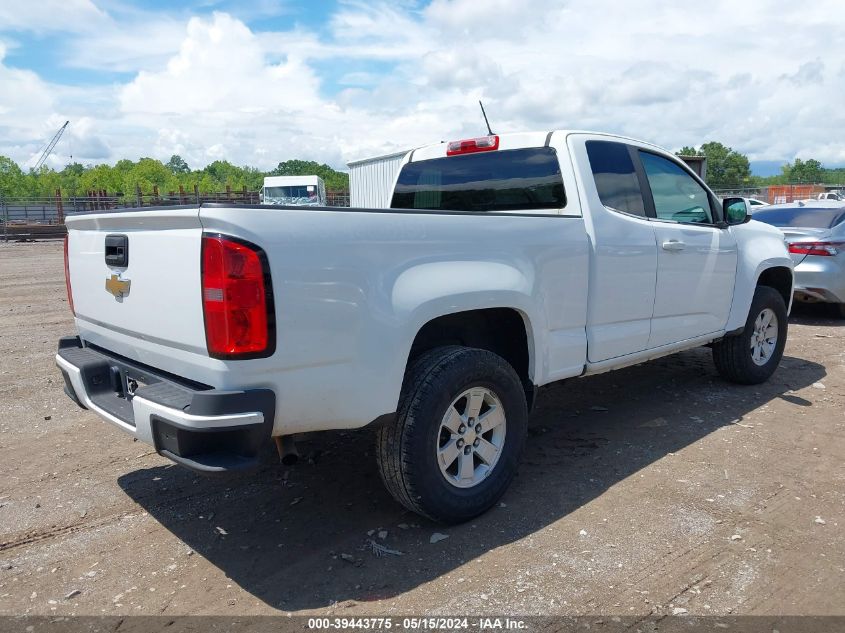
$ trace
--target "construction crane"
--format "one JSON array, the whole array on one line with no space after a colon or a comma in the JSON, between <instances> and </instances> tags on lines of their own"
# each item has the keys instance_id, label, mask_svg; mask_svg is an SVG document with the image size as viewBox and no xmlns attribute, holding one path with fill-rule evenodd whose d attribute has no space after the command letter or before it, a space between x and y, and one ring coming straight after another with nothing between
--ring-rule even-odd
<instances>
[{"instance_id":1,"label":"construction crane","mask_svg":"<svg viewBox=\"0 0 845 633\"><path fill-rule=\"evenodd\" d=\"M56 133L41 154L34 167L34 171L38 171L52 152L58 142L69 124L67 120Z\"/></svg>"}]
</instances>

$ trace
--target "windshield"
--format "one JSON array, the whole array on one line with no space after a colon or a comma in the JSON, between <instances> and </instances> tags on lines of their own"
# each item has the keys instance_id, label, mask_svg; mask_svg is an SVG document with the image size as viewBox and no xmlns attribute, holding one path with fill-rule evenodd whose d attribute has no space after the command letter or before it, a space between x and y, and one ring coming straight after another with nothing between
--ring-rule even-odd
<instances>
[{"instance_id":1,"label":"windshield","mask_svg":"<svg viewBox=\"0 0 845 633\"><path fill-rule=\"evenodd\" d=\"M553 209L565 207L566 201L558 160L554 148L534 148L486 152L426 160L406 164L400 173L391 203L391 208L445 210L482 212L516 210Z\"/></svg>"},{"instance_id":2,"label":"windshield","mask_svg":"<svg viewBox=\"0 0 845 633\"><path fill-rule=\"evenodd\" d=\"M755 212L754 219L777 227L796 227L826 229L831 228L845 221L845 208L833 208L791 207L789 208L768 208Z\"/></svg>"},{"instance_id":3,"label":"windshield","mask_svg":"<svg viewBox=\"0 0 845 633\"><path fill-rule=\"evenodd\" d=\"M269 187L264 188L264 204L290 205L321 205L316 185L297 185L295 186Z\"/></svg>"}]
</instances>

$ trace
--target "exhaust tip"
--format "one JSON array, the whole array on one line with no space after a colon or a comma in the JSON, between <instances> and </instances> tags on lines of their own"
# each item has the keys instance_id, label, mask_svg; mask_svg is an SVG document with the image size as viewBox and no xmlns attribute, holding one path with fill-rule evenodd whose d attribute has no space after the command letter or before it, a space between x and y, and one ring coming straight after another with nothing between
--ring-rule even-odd
<instances>
[{"instance_id":1,"label":"exhaust tip","mask_svg":"<svg viewBox=\"0 0 845 633\"><path fill-rule=\"evenodd\" d=\"M286 436L278 436L274 438L281 463L286 466L291 466L297 463L299 459L299 453L295 442L292 435L288 435Z\"/></svg>"}]
</instances>

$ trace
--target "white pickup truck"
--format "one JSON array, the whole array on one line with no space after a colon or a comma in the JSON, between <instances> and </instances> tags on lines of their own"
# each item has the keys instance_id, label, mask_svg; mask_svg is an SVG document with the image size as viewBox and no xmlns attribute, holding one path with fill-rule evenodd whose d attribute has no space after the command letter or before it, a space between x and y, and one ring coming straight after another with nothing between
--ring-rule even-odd
<instances>
[{"instance_id":1,"label":"white pickup truck","mask_svg":"<svg viewBox=\"0 0 845 633\"><path fill-rule=\"evenodd\" d=\"M68 295L79 335L60 340L57 358L69 397L178 463L198 471L221 472L254 468L262 445L274 438L281 451L289 451L294 434L377 425L377 454L384 483L399 503L441 522L466 521L494 504L513 478L526 434L527 416L539 387L555 381L617 369L697 346L711 345L717 370L728 380L749 384L763 382L775 371L784 350L793 282L792 263L778 229L750 220L742 198L719 200L679 159L654 145L607 134L557 131L484 137L422 147L407 154L397 178L391 209L202 205L74 215L67 218L66 267Z\"/></svg>"}]
</instances>

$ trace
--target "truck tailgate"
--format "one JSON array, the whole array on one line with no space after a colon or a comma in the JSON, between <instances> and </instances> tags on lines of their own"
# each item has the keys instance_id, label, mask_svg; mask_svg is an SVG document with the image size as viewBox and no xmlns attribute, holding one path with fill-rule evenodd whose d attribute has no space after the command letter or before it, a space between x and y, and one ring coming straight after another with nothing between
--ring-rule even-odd
<instances>
[{"instance_id":1,"label":"truck tailgate","mask_svg":"<svg viewBox=\"0 0 845 633\"><path fill-rule=\"evenodd\" d=\"M204 354L206 349L201 296L201 244L202 228L197 207L164 209L69 216L66 221L68 232L68 267L77 324L82 334L89 328L93 334L86 339L108 348L111 333L116 340L138 339L165 346ZM106 237L111 235L110 244L126 245L126 261L118 265L106 261Z\"/></svg>"}]
</instances>

